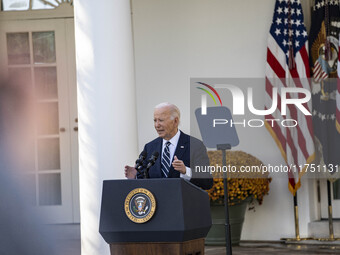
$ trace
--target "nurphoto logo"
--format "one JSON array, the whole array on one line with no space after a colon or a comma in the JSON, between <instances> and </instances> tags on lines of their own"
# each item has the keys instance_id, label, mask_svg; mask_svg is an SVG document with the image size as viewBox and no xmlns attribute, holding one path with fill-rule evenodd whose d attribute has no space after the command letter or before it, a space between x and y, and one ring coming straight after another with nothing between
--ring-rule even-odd
<instances>
[{"instance_id":1,"label":"nurphoto logo","mask_svg":"<svg viewBox=\"0 0 340 255\"><path fill-rule=\"evenodd\" d=\"M282 116L287 116L287 109L294 106L305 115L312 115L308 109L307 104L311 99L311 92L308 90L303 88L289 87L281 87L279 91L278 88L273 88L272 93L272 104L270 108L266 109L256 109L254 105L254 95L252 87L247 87L246 96L242 89L232 84L217 84L211 85L201 82L196 82L203 87L196 87L206 93L201 94L201 115L207 115L207 96L208 94L218 108L223 106L220 94L216 91L218 90L222 93L231 93L232 99L232 115L245 115L245 106L247 106L249 111L253 114L259 116L263 116L272 114L279 108ZM236 122L231 119L225 118L213 118L212 125L214 128L218 125L230 125L232 126L237 125L253 127L260 127L264 126L264 120L260 119L245 119ZM270 119L266 118L267 123L273 127L276 122L283 127L294 127L298 125L298 120L286 118L282 119ZM219 106L215 97L216 96L220 104Z\"/></svg>"}]
</instances>

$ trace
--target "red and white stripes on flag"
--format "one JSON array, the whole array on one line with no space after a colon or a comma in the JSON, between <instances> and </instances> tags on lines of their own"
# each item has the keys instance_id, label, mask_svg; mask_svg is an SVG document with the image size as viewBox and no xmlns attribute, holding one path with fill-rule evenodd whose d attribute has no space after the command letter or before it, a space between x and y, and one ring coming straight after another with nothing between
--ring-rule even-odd
<instances>
[{"instance_id":1,"label":"red and white stripes on flag","mask_svg":"<svg viewBox=\"0 0 340 255\"><path fill-rule=\"evenodd\" d=\"M336 127L338 132L340 133L340 60L339 62L340 54L340 39L339 41L338 58L337 72L338 74L337 85L336 102L336 107L337 105L336 112Z\"/></svg>"},{"instance_id":2,"label":"red and white stripes on flag","mask_svg":"<svg viewBox=\"0 0 340 255\"><path fill-rule=\"evenodd\" d=\"M320 59L316 60L314 64L314 68L313 73L314 73L313 77L315 82L318 83L319 83L324 80L328 78L328 73L324 71L324 70L321 65L319 61L319 60Z\"/></svg>"},{"instance_id":3,"label":"red and white stripes on flag","mask_svg":"<svg viewBox=\"0 0 340 255\"><path fill-rule=\"evenodd\" d=\"M311 91L309 79L310 76L307 33L303 23L303 17L301 5L298 1L293 2L276 0L273 21L268 38L267 53L265 99L265 110L270 109L273 102L273 88L278 88L278 106L272 114L265 116L266 126L276 142L287 165L297 170L288 172L289 184L289 189L294 196L301 183L300 179L303 174L305 165L313 161L314 157L313 128L311 115L305 115L294 105L288 105L286 115L281 115L281 88L288 87L304 88ZM288 128L281 125L281 121L289 119L293 119L298 122L297 126ZM290 93L286 99L292 98L305 97L296 93ZM310 100L305 106L311 113L312 106ZM292 8L296 11L291 12Z\"/></svg>"}]
</instances>

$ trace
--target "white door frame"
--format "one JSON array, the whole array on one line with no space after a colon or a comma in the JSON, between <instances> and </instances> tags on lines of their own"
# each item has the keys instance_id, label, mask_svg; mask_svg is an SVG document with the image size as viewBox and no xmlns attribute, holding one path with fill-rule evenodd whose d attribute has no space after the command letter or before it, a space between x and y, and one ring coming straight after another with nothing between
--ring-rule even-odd
<instances>
[{"instance_id":1,"label":"white door frame","mask_svg":"<svg viewBox=\"0 0 340 255\"><path fill-rule=\"evenodd\" d=\"M44 212L51 217L46 221L49 223L74 223L80 221L79 212L79 189L78 156L78 146L77 133L74 129L76 123L72 122L77 118L76 95L75 53L73 18L62 19L34 20L34 11L29 11L23 16L30 17L28 20L14 20L12 14L15 13L18 19L18 12L5 13L1 13L0 18L0 43L3 47L0 53L2 68L7 67L7 53L6 32L23 32L46 31L55 31L55 42L56 52L59 107L59 128L63 127L67 130L59 135L61 148L60 153L62 174L61 172L62 197L63 209L62 206L40 206L39 210ZM54 12L56 10L49 10L47 11L37 11L40 13Z\"/></svg>"}]
</instances>

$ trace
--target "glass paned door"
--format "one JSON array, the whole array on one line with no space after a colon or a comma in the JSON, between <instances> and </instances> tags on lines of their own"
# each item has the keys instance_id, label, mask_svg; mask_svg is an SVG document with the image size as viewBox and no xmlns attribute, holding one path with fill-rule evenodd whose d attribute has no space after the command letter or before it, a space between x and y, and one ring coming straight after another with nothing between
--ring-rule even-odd
<instances>
[{"instance_id":1,"label":"glass paned door","mask_svg":"<svg viewBox=\"0 0 340 255\"><path fill-rule=\"evenodd\" d=\"M31 202L41 211L46 213L48 223L74 223L74 193L73 183L78 180L72 180L72 154L77 154L77 149L72 151L71 143L78 135L70 125L70 120L78 116L70 116L70 101L77 99L69 97L69 87L76 84L70 84L69 75L72 71L67 69L69 60L66 33L66 20L44 20L42 21L10 21L2 23L0 31L1 62L6 64L10 79L21 85L24 89L28 89L34 94L35 102L35 138L32 147L32 155L35 163L27 170L26 181L31 184L33 188L30 192Z\"/></svg>"},{"instance_id":2,"label":"glass paned door","mask_svg":"<svg viewBox=\"0 0 340 255\"><path fill-rule=\"evenodd\" d=\"M340 180L333 182L331 182L331 193L333 218L336 219L340 219ZM321 197L320 195L321 203L321 218L326 219L328 218L328 199L327 184L327 180L325 179L321 179L320 181L320 185Z\"/></svg>"},{"instance_id":3,"label":"glass paned door","mask_svg":"<svg viewBox=\"0 0 340 255\"><path fill-rule=\"evenodd\" d=\"M333 184L333 199L336 200L340 200L340 179L336 180Z\"/></svg>"}]
</instances>

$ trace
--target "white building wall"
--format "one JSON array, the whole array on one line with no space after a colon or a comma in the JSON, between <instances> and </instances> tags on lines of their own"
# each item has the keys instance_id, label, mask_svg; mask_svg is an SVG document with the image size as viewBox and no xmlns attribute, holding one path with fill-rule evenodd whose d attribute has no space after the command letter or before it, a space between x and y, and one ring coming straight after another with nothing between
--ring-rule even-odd
<instances>
[{"instance_id":1,"label":"white building wall","mask_svg":"<svg viewBox=\"0 0 340 255\"><path fill-rule=\"evenodd\" d=\"M153 106L161 102L168 101L177 104L182 111L181 128L184 132L190 132L189 114L190 106L190 77L204 77L208 78L223 77L262 78L265 72L267 38L272 18L275 0L141 0L132 0L135 59L136 85L139 147L140 151L145 143L156 137L156 133L153 128ZM251 211L247 212L242 235L242 240L277 240L283 237L295 237L293 202L293 198L288 189L288 178L276 178L272 174L273 180L270 186L269 195L265 197L263 205L257 206L255 212ZM240 145L234 149L245 151L254 155L267 164L278 165L284 163L278 148L269 133L264 129L252 133L239 131ZM310 220L310 213L316 210L310 208L310 194L315 194L305 182L299 191L300 229L301 236L307 236L307 224ZM264 101L264 88L257 88L257 100ZM305 19L309 20L309 9L305 8ZM303 7L308 6L308 1L303 1Z\"/></svg>"}]
</instances>

